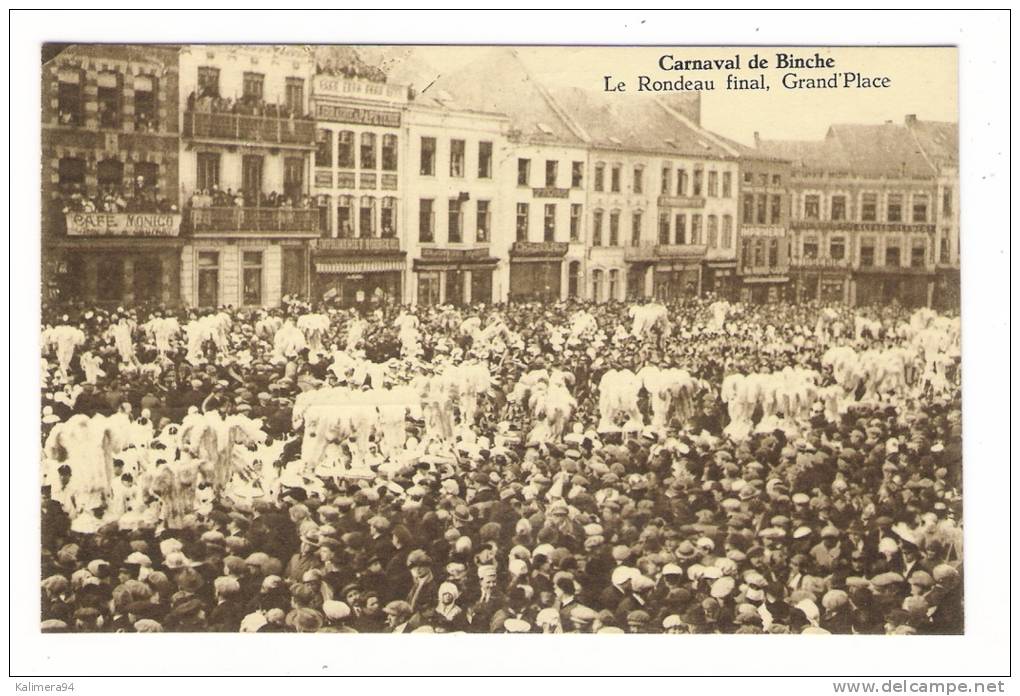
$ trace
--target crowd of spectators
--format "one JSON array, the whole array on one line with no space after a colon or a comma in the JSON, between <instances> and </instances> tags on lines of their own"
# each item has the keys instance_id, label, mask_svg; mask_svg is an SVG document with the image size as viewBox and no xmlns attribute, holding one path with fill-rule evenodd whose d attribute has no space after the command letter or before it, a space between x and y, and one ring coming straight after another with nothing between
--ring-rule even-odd
<instances>
[{"instance_id":1,"label":"crowd of spectators","mask_svg":"<svg viewBox=\"0 0 1020 696\"><path fill-rule=\"evenodd\" d=\"M173 525L158 515L159 495L114 459L115 488L108 496L76 498L73 467L54 461L42 495L42 626L44 631L109 632L211 631L234 632L771 633L952 634L963 631L961 420L958 362L951 367L949 394L923 393L856 404L832 421L817 410L793 432L765 431L736 442L724 433L728 415L719 393L724 375L799 367L817 371L823 384L833 381L820 356L838 341L863 349L902 345L896 329L910 314L897 306L868 309L833 308L847 326L861 312L884 327L866 336L821 337L813 331L822 307L809 303L738 307L723 330L710 329L709 301L693 298L668 305L671 331L644 338L629 336L627 303L404 308L385 304L358 310L290 302L270 312L220 308L231 324L226 344L207 344L201 365L188 360L183 335L164 356L141 327L153 318L176 317L182 326L204 312L173 309L44 308L44 325L77 327L85 337L65 374L49 359L44 363L43 436L75 414L124 414L158 434L174 433L191 411L259 418L268 439L248 449L271 454L278 481L257 499L210 494L208 481L193 480L198 504ZM494 378L473 422L451 442L430 442L423 422L408 414L406 451L400 465L369 479L319 478L304 471L291 410L299 393L353 380L329 370L330 360L306 351L280 360L258 326L269 318L283 320L313 311L329 315L324 346L343 347L353 325L362 333L356 347L366 358L411 376L472 359L484 361ZM638 432L597 432L600 377L607 369L682 366L702 382L692 416ZM531 442L529 408L508 398L522 374L537 369L566 371L576 404L564 435L554 442ZM595 316L605 347L562 344L555 335L579 308ZM474 319L504 322L511 336L501 351L482 354L460 327ZM418 320L422 354L402 357L397 322L402 313ZM109 329L124 322L132 327L137 357L122 361ZM178 453L155 436L144 458L172 465ZM104 374L89 384L79 360L99 356Z\"/></svg>"}]
</instances>

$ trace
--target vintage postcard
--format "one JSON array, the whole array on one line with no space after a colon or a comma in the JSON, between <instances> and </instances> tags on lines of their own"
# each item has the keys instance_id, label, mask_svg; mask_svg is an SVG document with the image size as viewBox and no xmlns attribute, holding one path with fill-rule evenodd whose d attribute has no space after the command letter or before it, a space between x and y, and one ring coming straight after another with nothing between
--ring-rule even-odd
<instances>
[{"instance_id":1,"label":"vintage postcard","mask_svg":"<svg viewBox=\"0 0 1020 696\"><path fill-rule=\"evenodd\" d=\"M47 633L598 633L941 635L964 633L960 279L960 195L956 49L951 47L676 46L606 47L49 43L41 48L41 631Z\"/></svg>"}]
</instances>

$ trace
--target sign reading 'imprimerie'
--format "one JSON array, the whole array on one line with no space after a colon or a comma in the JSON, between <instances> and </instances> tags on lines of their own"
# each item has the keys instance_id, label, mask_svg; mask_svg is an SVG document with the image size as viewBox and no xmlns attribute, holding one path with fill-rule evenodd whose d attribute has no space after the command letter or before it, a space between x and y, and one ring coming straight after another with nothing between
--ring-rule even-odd
<instances>
[{"instance_id":1,"label":"sign reading 'imprimerie'","mask_svg":"<svg viewBox=\"0 0 1020 696\"><path fill-rule=\"evenodd\" d=\"M73 236L114 236L137 237L173 237L179 234L181 219L180 214L128 213L68 213L66 217L67 234Z\"/></svg>"},{"instance_id":2,"label":"sign reading 'imprimerie'","mask_svg":"<svg viewBox=\"0 0 1020 696\"><path fill-rule=\"evenodd\" d=\"M331 104L317 104L316 117L321 120L364 125L395 127L399 127L401 122L400 113L395 111L387 111L343 106Z\"/></svg>"}]
</instances>

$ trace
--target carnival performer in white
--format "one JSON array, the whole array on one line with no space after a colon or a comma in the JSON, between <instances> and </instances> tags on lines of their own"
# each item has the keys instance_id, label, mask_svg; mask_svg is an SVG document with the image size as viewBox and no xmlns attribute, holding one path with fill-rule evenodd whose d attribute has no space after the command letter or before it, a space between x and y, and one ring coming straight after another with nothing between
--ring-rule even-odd
<instances>
[{"instance_id":1,"label":"carnival performer in white","mask_svg":"<svg viewBox=\"0 0 1020 696\"><path fill-rule=\"evenodd\" d=\"M329 317L323 314L317 313L315 314L305 314L300 316L297 321L297 328L303 332L309 351L317 354L323 352L322 340L324 335L329 331L330 325Z\"/></svg>"}]
</instances>

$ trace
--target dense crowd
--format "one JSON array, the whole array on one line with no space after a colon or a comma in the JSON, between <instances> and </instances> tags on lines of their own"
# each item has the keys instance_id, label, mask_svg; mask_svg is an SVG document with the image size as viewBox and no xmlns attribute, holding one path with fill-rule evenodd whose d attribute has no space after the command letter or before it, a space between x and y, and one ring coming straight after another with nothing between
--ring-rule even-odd
<instances>
[{"instance_id":1,"label":"dense crowd","mask_svg":"<svg viewBox=\"0 0 1020 696\"><path fill-rule=\"evenodd\" d=\"M246 95L238 98L222 97L215 90L203 89L189 93L186 105L187 112L227 114L273 118L301 120L311 120L311 116L294 109L289 105L267 102L263 98L251 95Z\"/></svg>"},{"instance_id":2,"label":"dense crowd","mask_svg":"<svg viewBox=\"0 0 1020 696\"><path fill-rule=\"evenodd\" d=\"M189 205L193 208L205 208L214 207L218 208L237 207L290 208L313 208L311 196L303 195L293 198L275 191L267 192L234 190L230 188L224 190L214 185L211 189L198 189L189 197Z\"/></svg>"},{"instance_id":3,"label":"dense crowd","mask_svg":"<svg viewBox=\"0 0 1020 696\"><path fill-rule=\"evenodd\" d=\"M287 299L280 310L67 307L44 312L43 369L42 624L43 631L760 633L946 634L963 632L961 429L958 320L892 306L865 310L807 304L750 306L695 299L660 305L558 303L501 306L340 309Z\"/></svg>"},{"instance_id":4,"label":"dense crowd","mask_svg":"<svg viewBox=\"0 0 1020 696\"><path fill-rule=\"evenodd\" d=\"M61 201L60 208L63 214L75 212L86 213L156 212L169 213L177 212L176 204L162 195L159 188L147 182L140 176L132 186L121 186L106 184L98 186L94 195L89 195L81 186L68 186L57 193Z\"/></svg>"}]
</instances>

